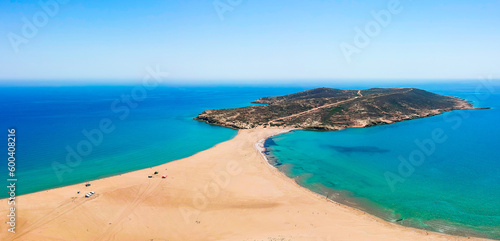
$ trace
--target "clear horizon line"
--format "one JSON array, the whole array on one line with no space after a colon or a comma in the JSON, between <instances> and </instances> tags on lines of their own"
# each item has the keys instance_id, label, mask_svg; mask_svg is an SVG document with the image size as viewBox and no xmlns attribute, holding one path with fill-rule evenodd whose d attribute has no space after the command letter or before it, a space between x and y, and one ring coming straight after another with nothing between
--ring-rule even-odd
<instances>
[{"instance_id":1,"label":"clear horizon line","mask_svg":"<svg viewBox=\"0 0 500 241\"><path fill-rule=\"evenodd\" d=\"M496 78L488 78L479 76L475 78L257 78L253 79L249 78L248 79L234 78L235 79L227 78L216 79L210 78L211 79L168 78L164 78L172 81L201 82L209 83L214 82L221 82L236 81L240 82L251 81L269 81L280 82L285 81L289 82L306 81L347 81L345 80L354 81L452 81L475 80L481 79L500 80ZM115 83L118 81L142 81L142 78L0 78L0 83L4 82L21 81L27 82L38 81L50 82L73 81L87 81L91 82L102 81L107 81Z\"/></svg>"},{"instance_id":2,"label":"clear horizon line","mask_svg":"<svg viewBox=\"0 0 500 241\"><path fill-rule=\"evenodd\" d=\"M165 80L158 86L171 87L237 87L314 87L328 87L332 88L335 84L339 87L353 85L370 85L380 87L390 85L394 87L412 87L412 85L433 84L468 84L480 82L487 82L492 85L500 85L500 79L477 78L475 79L384 79L338 79L322 80L316 79L304 80L283 80L279 81L271 80L223 81L219 80L215 81L194 81L172 80ZM5 81L0 79L0 87L82 87L86 86L90 87L107 86L137 86L141 85L141 80L127 80L123 81L109 80L76 81L60 80L41 81L40 79L36 80L13 80Z\"/></svg>"}]
</instances>

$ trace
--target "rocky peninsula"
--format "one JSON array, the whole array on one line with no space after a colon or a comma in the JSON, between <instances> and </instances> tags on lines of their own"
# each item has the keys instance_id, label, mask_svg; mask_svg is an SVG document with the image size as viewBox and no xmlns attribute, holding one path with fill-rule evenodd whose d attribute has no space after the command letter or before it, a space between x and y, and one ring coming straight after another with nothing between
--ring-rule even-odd
<instances>
[{"instance_id":1,"label":"rocky peninsula","mask_svg":"<svg viewBox=\"0 0 500 241\"><path fill-rule=\"evenodd\" d=\"M314 130L338 130L355 127L359 128L392 123L437 115L449 111L463 109L481 109L473 106L470 101L455 97L441 95L415 88L376 88L361 90L347 90L327 88L317 88L289 95L261 98L251 103L267 104L240 108L207 110L197 116L195 120L203 121L207 123L238 129L250 129L260 127L281 127Z\"/></svg>"}]
</instances>

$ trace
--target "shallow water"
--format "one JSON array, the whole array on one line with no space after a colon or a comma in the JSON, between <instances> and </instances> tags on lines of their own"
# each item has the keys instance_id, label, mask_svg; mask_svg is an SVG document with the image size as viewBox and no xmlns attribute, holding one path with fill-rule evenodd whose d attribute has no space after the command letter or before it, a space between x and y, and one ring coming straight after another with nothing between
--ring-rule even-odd
<instances>
[{"instance_id":1,"label":"shallow water","mask_svg":"<svg viewBox=\"0 0 500 241\"><path fill-rule=\"evenodd\" d=\"M498 158L500 127L500 95L486 93L484 88L476 92L477 84L408 84L404 86L393 84L378 85L345 83L326 86L348 89L376 87L415 87L477 101L474 105L494 107L490 110L476 110L456 111L439 116L376 127L329 132L296 131L274 137L266 142L270 156L279 168L302 185L335 200L360 208L387 220L410 226L460 235L473 235L500 239L500 164ZM0 87L0 125L6 132L0 143L7 146L7 128L16 128L16 160L17 194L23 194L100 178L157 165L192 155L236 136L236 130L208 125L191 119L206 109L248 106L250 102L261 97L288 94L313 87L160 87L148 92L146 97L133 108L122 103L112 108L113 103L132 92L133 86L93 86L83 87ZM81 145L80 151L89 151L89 155L75 157L71 150L77 151L80 142L90 140L82 132L98 129L102 119L109 119L114 129L88 150ZM446 140L435 144L435 149L427 153L415 142L431 139L435 130L441 130ZM415 150L424 153L422 163L402 172L398 169L402 159L416 161ZM7 168L0 168L0 176L7 178ZM398 176L391 178L393 184L387 181L387 172ZM0 192L0 198L8 197L6 192Z\"/></svg>"},{"instance_id":2,"label":"shallow water","mask_svg":"<svg viewBox=\"0 0 500 241\"><path fill-rule=\"evenodd\" d=\"M481 100L476 102L476 106L494 107L489 110L468 110L448 112L443 115L382 126L359 129L350 129L334 132L296 131L274 137L266 142L267 149L276 166L300 184L314 191L328 196L334 200L356 206L389 221L430 230L460 235L472 235L500 239L500 163L498 159L500 128L500 95L487 92L475 93L476 85L452 91L441 89L439 93L472 99L477 93Z\"/></svg>"},{"instance_id":3,"label":"shallow water","mask_svg":"<svg viewBox=\"0 0 500 241\"><path fill-rule=\"evenodd\" d=\"M279 95L302 90L301 88L249 88L227 87L159 87L153 90L147 91L144 99L122 101L123 96L131 95L135 86L91 86L79 87L68 86L64 87L0 87L0 125L4 131L4 138L0 138L0 145L7 146L7 128L16 128L16 160L17 195L78 183L149 167L186 157L211 147L236 135L236 130L215 126L192 120L198 114L207 109L247 106L253 101L265 95ZM3 185L8 177L7 161L0 171ZM103 120L109 120L111 132L105 134L100 126ZM0 191L0 198L5 198L9 193Z\"/></svg>"}]
</instances>

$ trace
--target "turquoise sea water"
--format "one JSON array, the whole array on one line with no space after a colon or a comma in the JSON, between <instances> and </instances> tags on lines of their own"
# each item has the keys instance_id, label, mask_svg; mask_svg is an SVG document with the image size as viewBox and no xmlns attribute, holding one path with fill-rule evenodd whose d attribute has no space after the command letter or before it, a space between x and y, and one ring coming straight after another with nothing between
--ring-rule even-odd
<instances>
[{"instance_id":1,"label":"turquoise sea water","mask_svg":"<svg viewBox=\"0 0 500 241\"><path fill-rule=\"evenodd\" d=\"M443 115L382 126L359 129L350 129L334 132L295 131L291 133L280 135L267 140L266 145L273 163L300 184L316 192L326 195L336 201L352 205L390 221L405 225L458 235L477 236L500 239L500 162L499 157L500 137L500 94L497 89L493 95L488 89L480 88L476 91L478 84L457 86L431 86L427 88L439 93L476 100L475 105L494 108L489 110L466 110L449 112Z\"/></svg>"},{"instance_id":2,"label":"turquoise sea water","mask_svg":"<svg viewBox=\"0 0 500 241\"><path fill-rule=\"evenodd\" d=\"M440 93L475 100L475 106L494 107L490 110L471 110L450 112L443 115L383 126L334 132L297 131L272 138L266 142L270 156L279 168L302 185L314 191L324 194L337 201L350 204L390 221L405 225L454 234L480 236L500 239L500 164L498 158L500 127L500 91L497 85L490 88L496 92L491 94L477 82L466 84L377 84L346 83L295 87L161 87L148 91L145 99L127 104L122 99L133 92L134 86L40 87L0 87L0 125L4 131L4 138L0 138L0 145L7 146L7 128L16 128L16 171L18 195L96 179L156 165L189 156L231 138L236 134L235 130L210 125L191 120L205 109L242 107L261 97L287 94L322 86L347 89L378 87L416 87ZM110 133L103 134L102 140L88 150L81 146L81 150L90 152L79 159L70 154L83 141L91 141L81 131L94 131L102 120L109 120L114 128ZM417 140L425 143L433 137L433 131L446 140L434 143L435 148L425 151L416 144ZM418 163L400 172L401 158ZM0 176L4 181L8 178L7 165L5 161L5 168L0 168ZM5 188L0 194L0 199L9 196ZM387 180L387 173L392 173L392 187ZM418 151L425 153L422 159L417 158Z\"/></svg>"},{"instance_id":3,"label":"turquoise sea water","mask_svg":"<svg viewBox=\"0 0 500 241\"><path fill-rule=\"evenodd\" d=\"M279 95L302 90L295 88L270 88L196 87L185 88L175 87L160 87L146 92L145 98L137 101L130 97L128 102L126 96L132 96L135 86L88 86L84 87L0 87L0 122L4 135L0 142L4 148L7 159L7 128L16 128L16 161L17 195L78 183L149 167L186 157L207 149L236 135L237 131L232 129L209 125L192 119L204 110L216 108L230 108L250 105L250 102L264 95ZM103 133L101 141L95 130L100 130L100 123L104 120L108 120L114 128L110 133ZM8 177L7 162L0 169L1 182L5 185ZM6 187L0 194L0 199L9 196ZM93 134L91 139L84 135L84 131Z\"/></svg>"}]
</instances>

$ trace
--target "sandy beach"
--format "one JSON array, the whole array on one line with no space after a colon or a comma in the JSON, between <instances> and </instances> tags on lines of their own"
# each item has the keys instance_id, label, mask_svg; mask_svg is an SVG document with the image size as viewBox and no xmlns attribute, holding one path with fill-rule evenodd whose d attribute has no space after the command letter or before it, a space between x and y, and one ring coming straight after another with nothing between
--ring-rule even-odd
<instances>
[{"instance_id":1,"label":"sandy beach","mask_svg":"<svg viewBox=\"0 0 500 241\"><path fill-rule=\"evenodd\" d=\"M386 222L356 209L335 203L300 186L267 163L259 150L259 141L284 131L283 129L263 129L240 130L236 137L190 157L154 167L93 181L88 188L84 183L38 192L17 197L17 221L16 234L7 232L6 218L8 205L6 199L0 200L0 214L4 220L1 224L0 240L267 240L316 240L320 241L351 240L482 240L474 238L457 237L405 227ZM89 199L83 196L90 191L96 191ZM156 170L159 174L153 175Z\"/></svg>"}]
</instances>

